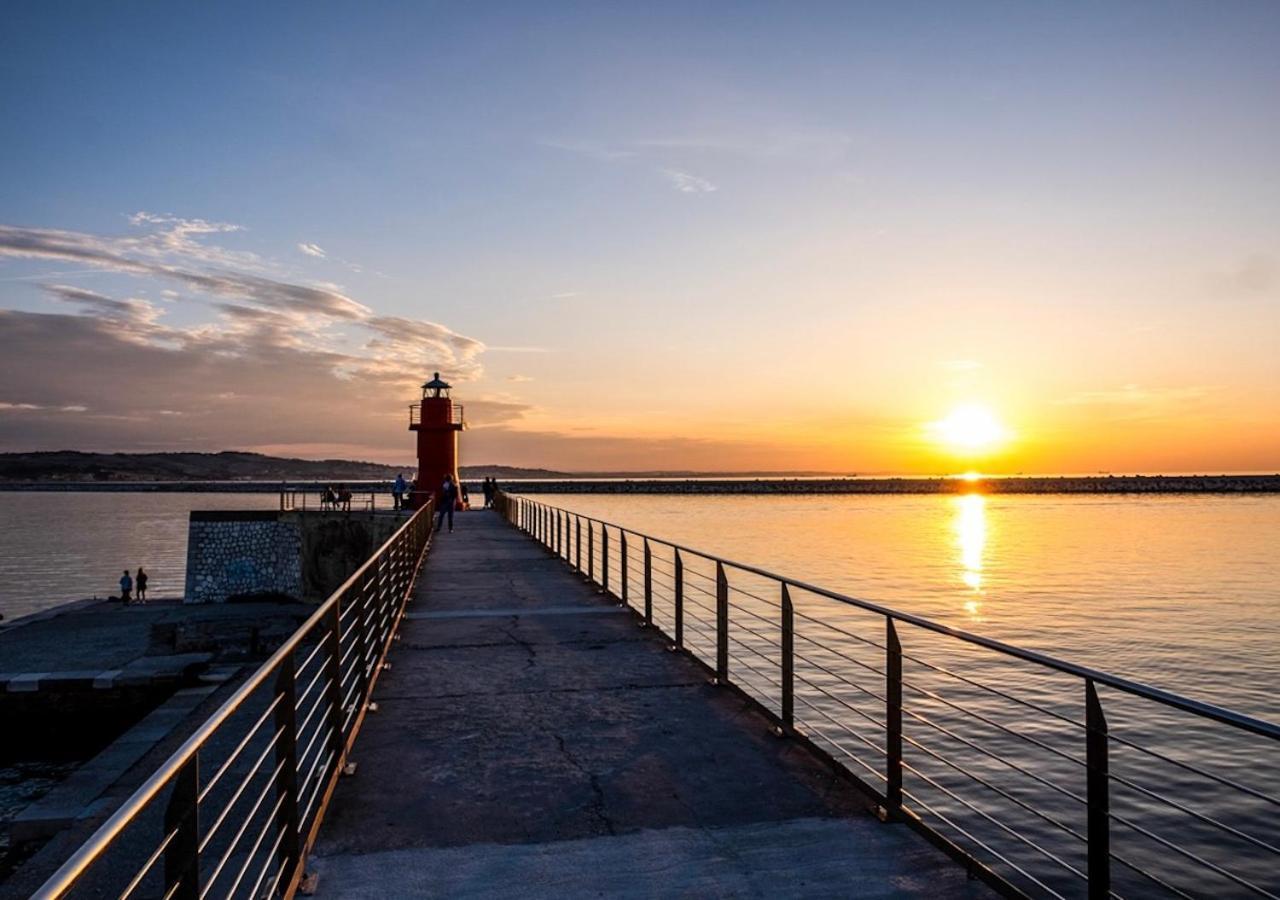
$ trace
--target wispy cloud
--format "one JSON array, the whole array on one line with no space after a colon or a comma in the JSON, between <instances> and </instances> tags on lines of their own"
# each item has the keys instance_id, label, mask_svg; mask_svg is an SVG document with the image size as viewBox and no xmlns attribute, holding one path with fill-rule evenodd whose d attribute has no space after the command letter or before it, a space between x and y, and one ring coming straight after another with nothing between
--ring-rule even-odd
<instances>
[{"instance_id":1,"label":"wispy cloud","mask_svg":"<svg viewBox=\"0 0 1280 900\"><path fill-rule=\"evenodd\" d=\"M297 243L298 250L309 256L317 258L326 258L327 255L325 251L315 243Z\"/></svg>"},{"instance_id":2,"label":"wispy cloud","mask_svg":"<svg viewBox=\"0 0 1280 900\"><path fill-rule=\"evenodd\" d=\"M506 377L506 381L514 383L526 383L531 382L534 380L531 376L520 374L514 374Z\"/></svg>"},{"instance_id":3,"label":"wispy cloud","mask_svg":"<svg viewBox=\"0 0 1280 900\"><path fill-rule=\"evenodd\" d=\"M263 306L357 321L370 316L370 310L331 285L302 285L231 264L251 260L257 269L259 260L251 254L234 253L196 243L191 235L233 230L237 227L198 220L182 220L152 236L116 238L77 232L0 225L0 256L35 259L73 260L102 270L175 281L204 294L259 304ZM138 219L138 213L130 221L149 222L157 217Z\"/></svg>"},{"instance_id":4,"label":"wispy cloud","mask_svg":"<svg viewBox=\"0 0 1280 900\"><path fill-rule=\"evenodd\" d=\"M672 169L662 169L662 173L678 191L685 193L709 193L717 190L717 186L708 180L684 171Z\"/></svg>"},{"instance_id":5,"label":"wispy cloud","mask_svg":"<svg viewBox=\"0 0 1280 900\"><path fill-rule=\"evenodd\" d=\"M78 404L66 405L51 407L40 404L22 402L16 403L4 401L0 401L0 412L15 412L46 411L58 413L82 413L87 411L88 407Z\"/></svg>"}]
</instances>

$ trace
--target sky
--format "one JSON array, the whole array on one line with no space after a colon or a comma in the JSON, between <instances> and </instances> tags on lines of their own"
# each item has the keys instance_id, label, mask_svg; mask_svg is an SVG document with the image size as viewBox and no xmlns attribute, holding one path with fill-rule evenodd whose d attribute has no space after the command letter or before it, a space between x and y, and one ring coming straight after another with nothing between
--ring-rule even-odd
<instances>
[{"instance_id":1,"label":"sky","mask_svg":"<svg viewBox=\"0 0 1280 900\"><path fill-rule=\"evenodd\" d=\"M411 461L406 408L437 369L467 410L461 462L588 470L820 471L905 474L1280 471L1280 3L609 3L113 4L53 1L7 5L0 47L0 450L250 450L292 456ZM975 409L990 440L951 433Z\"/></svg>"}]
</instances>

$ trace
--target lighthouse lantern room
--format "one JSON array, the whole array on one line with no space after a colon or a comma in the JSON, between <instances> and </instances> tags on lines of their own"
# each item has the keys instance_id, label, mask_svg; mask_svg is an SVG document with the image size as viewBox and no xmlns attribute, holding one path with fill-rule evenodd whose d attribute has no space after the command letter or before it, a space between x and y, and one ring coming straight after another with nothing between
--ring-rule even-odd
<instances>
[{"instance_id":1,"label":"lighthouse lantern room","mask_svg":"<svg viewBox=\"0 0 1280 900\"><path fill-rule=\"evenodd\" d=\"M418 471L411 497L413 508L423 506L439 489L446 475L450 475L455 483L459 483L457 434L465 428L462 405L454 406L450 396L450 385L441 379L437 371L431 380L423 384L421 402L410 406L409 430L417 432Z\"/></svg>"}]
</instances>

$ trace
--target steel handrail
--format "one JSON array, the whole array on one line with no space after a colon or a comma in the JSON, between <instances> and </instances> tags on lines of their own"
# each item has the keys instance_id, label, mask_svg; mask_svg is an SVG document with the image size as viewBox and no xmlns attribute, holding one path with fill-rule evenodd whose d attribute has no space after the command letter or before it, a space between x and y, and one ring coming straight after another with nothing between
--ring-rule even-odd
<instances>
[{"instance_id":1,"label":"steel handrail","mask_svg":"<svg viewBox=\"0 0 1280 900\"><path fill-rule=\"evenodd\" d=\"M219 727L240 709L248 698L264 685L316 627L321 625L337 603L375 566L381 562L383 554L425 515L429 524L431 509L427 505L418 510L378 548L376 552L336 589L262 665L207 719L160 766L33 895L33 900L57 900L73 887L77 878L105 853L112 843L194 758Z\"/></svg>"},{"instance_id":2,"label":"steel handrail","mask_svg":"<svg viewBox=\"0 0 1280 900\"><path fill-rule=\"evenodd\" d=\"M876 603L847 595L753 565L732 560L584 514L563 510L574 516L714 562L857 608L983 647L994 651L1118 689L1124 692L1241 728L1265 737L1280 740L1280 725L1208 703L1187 698L1169 691L1036 651L1026 649ZM527 501L551 509L560 509L535 501Z\"/></svg>"},{"instance_id":3,"label":"steel handrail","mask_svg":"<svg viewBox=\"0 0 1280 900\"><path fill-rule=\"evenodd\" d=\"M1097 689L1099 684L1270 740L1280 739L1279 725L1116 675L995 640L658 537L608 521L500 492L497 507L507 520L643 618L645 626L658 626L654 619L655 570L671 579L674 625L672 648L686 650L715 676L711 683L727 685L746 697L775 722L775 733L794 735L844 769L877 799L883 818L907 821L1005 894L1022 895L1022 890L920 817L922 810L1038 887L1056 896L1054 889L904 787L903 772L919 778L1073 875L1086 879L1090 898L1120 896L1111 889L1111 859L1179 894L1183 893L1111 852L1111 821L1132 827L1213 873L1251 890L1273 896L1244 877L1175 845L1110 810L1110 782L1134 788L1132 781L1110 773L1107 744L1112 740L1276 805L1280 800L1111 734ZM904 652L894 622L910 625L1082 680L1085 691L1084 723ZM908 737L902 728L905 715L1086 806L1087 824L1083 835ZM951 701L903 677L904 658L1083 731L1083 759ZM1073 864L997 819L908 764L902 751L904 741L1020 808L1086 842L1085 859ZM916 713L903 702L904 687L1076 765L1085 796L1074 793ZM885 678L885 698L838 675L831 689L841 694L840 683L885 703L885 724L795 670L797 657L832 677L834 672L795 651L796 637ZM794 609L790 587L883 617L886 636L883 645ZM884 669L878 669L796 630L797 616L884 651ZM886 730L881 749L795 690L801 684ZM884 759L884 772L877 771L825 733L794 715L797 701ZM1175 809L1262 849L1278 852L1273 845L1154 793ZM781 588L780 604L729 583L731 572L762 578ZM885 784L883 792L871 787L814 742L819 738L835 752L857 763ZM715 661L683 642L685 619L702 624L693 630L714 643ZM730 616L746 611L781 630L782 646ZM781 670L781 683L729 650L739 646ZM729 600L738 595L763 602L781 616L776 622ZM747 632L781 654L777 662L733 631ZM781 714L774 713L773 703L756 679L781 690ZM691 612L694 607L715 616L714 624ZM582 559L582 525L586 523L586 568ZM744 672L736 685L730 674L735 667ZM690 576L707 582L707 589L690 581ZM698 602L690 593L706 596L708 604ZM674 571L659 561L671 559ZM713 562L715 578L705 571ZM696 569L685 563L701 559Z\"/></svg>"}]
</instances>

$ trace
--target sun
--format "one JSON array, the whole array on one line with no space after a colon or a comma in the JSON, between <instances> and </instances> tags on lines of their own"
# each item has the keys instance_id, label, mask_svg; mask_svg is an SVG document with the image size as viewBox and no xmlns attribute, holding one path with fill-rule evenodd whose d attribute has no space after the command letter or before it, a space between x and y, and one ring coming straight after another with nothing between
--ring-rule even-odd
<instances>
[{"instance_id":1,"label":"sun","mask_svg":"<svg viewBox=\"0 0 1280 900\"><path fill-rule=\"evenodd\" d=\"M1008 439L1008 431L990 409L979 404L964 404L953 409L942 419L931 424L931 430L937 441L955 453L971 455L995 449Z\"/></svg>"}]
</instances>

